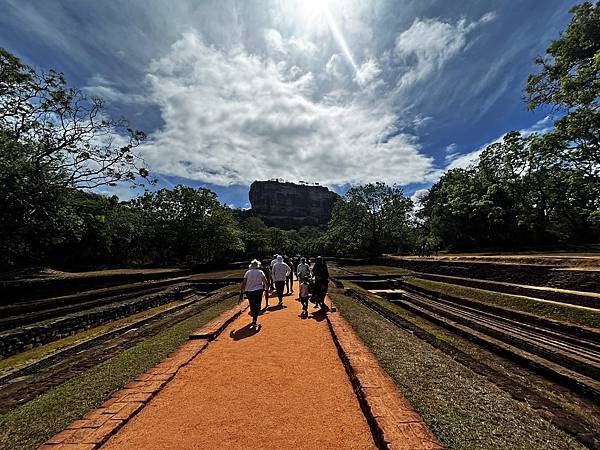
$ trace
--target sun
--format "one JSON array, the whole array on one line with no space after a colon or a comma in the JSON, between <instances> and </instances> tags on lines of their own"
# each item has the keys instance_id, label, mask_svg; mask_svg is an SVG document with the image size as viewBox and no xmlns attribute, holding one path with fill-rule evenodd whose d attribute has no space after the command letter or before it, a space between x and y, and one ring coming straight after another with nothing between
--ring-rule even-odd
<instances>
[{"instance_id":1,"label":"sun","mask_svg":"<svg viewBox=\"0 0 600 450\"><path fill-rule=\"evenodd\" d=\"M322 11L323 9L326 5L326 1L324 0L299 0L299 2L302 6L304 8L309 12L317 13Z\"/></svg>"},{"instance_id":2,"label":"sun","mask_svg":"<svg viewBox=\"0 0 600 450\"><path fill-rule=\"evenodd\" d=\"M322 19L324 12L327 7L327 3L326 0L296 0L296 14L302 21L310 23L314 23L319 21Z\"/></svg>"}]
</instances>

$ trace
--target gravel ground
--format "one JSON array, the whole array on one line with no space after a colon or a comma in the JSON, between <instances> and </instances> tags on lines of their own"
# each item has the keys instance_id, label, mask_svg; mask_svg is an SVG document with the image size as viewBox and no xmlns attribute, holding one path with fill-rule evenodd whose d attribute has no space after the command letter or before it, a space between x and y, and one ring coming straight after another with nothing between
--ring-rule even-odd
<instances>
[{"instance_id":1,"label":"gravel ground","mask_svg":"<svg viewBox=\"0 0 600 450\"><path fill-rule=\"evenodd\" d=\"M571 437L539 417L535 411L516 401L484 378L407 332L397 328L376 314L345 296L337 289L332 289L331 294L341 313L350 323L396 382L400 389L447 449L573 449L584 448Z\"/></svg>"}]
</instances>

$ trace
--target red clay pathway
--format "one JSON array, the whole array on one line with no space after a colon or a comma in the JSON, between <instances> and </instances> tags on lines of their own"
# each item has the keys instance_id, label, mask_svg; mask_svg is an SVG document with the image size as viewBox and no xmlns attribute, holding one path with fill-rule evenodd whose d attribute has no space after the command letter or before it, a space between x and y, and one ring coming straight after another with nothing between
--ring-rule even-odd
<instances>
[{"instance_id":1,"label":"red clay pathway","mask_svg":"<svg viewBox=\"0 0 600 450\"><path fill-rule=\"evenodd\" d=\"M252 333L246 326L251 319L245 313L228 326L225 331L191 362L179 371L173 380L136 416L105 444L102 449L132 449L295 448L323 448L364 449L375 448L369 428L340 359L323 315L311 307L308 319L299 318L300 306L293 295L285 298L286 309L272 309L260 316L261 330Z\"/></svg>"}]
</instances>

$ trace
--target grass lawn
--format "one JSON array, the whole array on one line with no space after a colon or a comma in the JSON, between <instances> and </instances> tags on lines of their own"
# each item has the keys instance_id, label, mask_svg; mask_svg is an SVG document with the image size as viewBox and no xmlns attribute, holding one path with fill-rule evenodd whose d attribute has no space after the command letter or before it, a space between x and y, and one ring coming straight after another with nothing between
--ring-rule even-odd
<instances>
[{"instance_id":1,"label":"grass lawn","mask_svg":"<svg viewBox=\"0 0 600 450\"><path fill-rule=\"evenodd\" d=\"M378 315L343 294L343 290L332 288L329 292L340 312L370 349L404 394L441 442L448 449L577 449L584 448L568 435L542 419L534 410L524 403L517 402L490 382L413 335L394 326Z\"/></svg>"},{"instance_id":2,"label":"grass lawn","mask_svg":"<svg viewBox=\"0 0 600 450\"><path fill-rule=\"evenodd\" d=\"M0 417L0 449L34 449L90 410L98 407L116 391L162 360L188 339L190 332L203 325L237 303L237 299L232 297L210 307L201 313L174 326L121 353L113 358L51 390L45 394Z\"/></svg>"},{"instance_id":3,"label":"grass lawn","mask_svg":"<svg viewBox=\"0 0 600 450\"><path fill-rule=\"evenodd\" d=\"M534 300L526 297L489 291L475 288L459 286L441 282L408 277L404 281L409 284L442 293L462 298L475 300L484 303L509 309L530 313L553 320L561 321L592 328L600 328L600 312L596 312L569 306L563 306L558 304L547 302Z\"/></svg>"}]
</instances>

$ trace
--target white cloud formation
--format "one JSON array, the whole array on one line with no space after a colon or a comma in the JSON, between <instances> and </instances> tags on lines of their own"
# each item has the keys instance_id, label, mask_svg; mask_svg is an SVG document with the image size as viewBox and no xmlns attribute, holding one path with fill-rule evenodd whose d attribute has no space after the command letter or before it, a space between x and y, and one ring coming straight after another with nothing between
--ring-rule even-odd
<instances>
[{"instance_id":1,"label":"white cloud formation","mask_svg":"<svg viewBox=\"0 0 600 450\"><path fill-rule=\"evenodd\" d=\"M330 58L327 63L325 67L326 73L330 75L331 77L341 79L345 77L348 67L347 63L343 60L343 56L341 54L335 53Z\"/></svg>"},{"instance_id":2,"label":"white cloud formation","mask_svg":"<svg viewBox=\"0 0 600 450\"><path fill-rule=\"evenodd\" d=\"M446 148L453 150L445 156L447 164L445 170L449 170L459 168L466 168L478 162L479 157L486 147L495 143L501 142L506 135L505 133L477 149L468 153L460 154L456 153L456 145L452 144ZM526 137L536 133L541 135L547 133L553 129L553 121L550 116L546 116L531 126L525 129L519 130L522 136Z\"/></svg>"},{"instance_id":3,"label":"white cloud formation","mask_svg":"<svg viewBox=\"0 0 600 450\"><path fill-rule=\"evenodd\" d=\"M152 62L148 79L150 95L159 106L165 126L152 135L150 141L143 149L144 158L158 172L221 185L247 184L256 179L283 177L289 180L309 180L329 184L361 183L379 180L404 184L428 179L432 170L433 159L422 154L420 145L415 137L396 129L396 116L389 111L387 104L362 91L341 97L319 97L314 84L314 75L309 72L290 79L287 65L249 54L242 48L223 50L205 44L197 32L189 31L172 46L168 54ZM376 64L368 63L364 68L365 80L377 75Z\"/></svg>"},{"instance_id":4,"label":"white cloud formation","mask_svg":"<svg viewBox=\"0 0 600 450\"><path fill-rule=\"evenodd\" d=\"M440 70L447 61L465 48L468 42L467 38L468 34L480 25L492 21L495 17L495 13L487 13L477 21L468 23L466 19L461 19L455 24L435 19L415 19L411 26L397 36L394 50L395 56L407 69L399 79L397 83L399 89L407 88Z\"/></svg>"},{"instance_id":5,"label":"white cloud formation","mask_svg":"<svg viewBox=\"0 0 600 450\"><path fill-rule=\"evenodd\" d=\"M359 85L363 86L368 84L381 74L381 69L375 58L370 58L359 67L355 75L354 80Z\"/></svg>"},{"instance_id":6,"label":"white cloud formation","mask_svg":"<svg viewBox=\"0 0 600 450\"><path fill-rule=\"evenodd\" d=\"M429 192L429 189L417 189L410 198L414 205L415 209L418 209L421 203L421 198Z\"/></svg>"}]
</instances>

